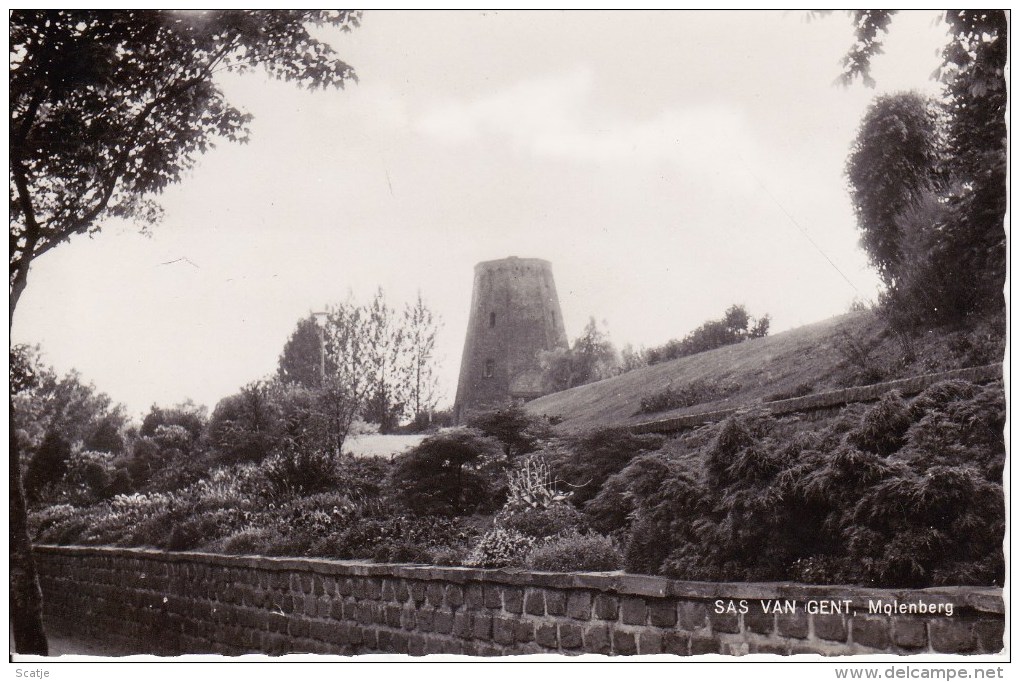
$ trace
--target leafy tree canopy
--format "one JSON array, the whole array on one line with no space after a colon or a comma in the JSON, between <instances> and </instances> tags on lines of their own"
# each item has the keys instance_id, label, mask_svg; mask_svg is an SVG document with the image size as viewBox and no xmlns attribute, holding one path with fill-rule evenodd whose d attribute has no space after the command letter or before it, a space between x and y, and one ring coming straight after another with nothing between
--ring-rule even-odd
<instances>
[{"instance_id":1,"label":"leafy tree canopy","mask_svg":"<svg viewBox=\"0 0 1020 682\"><path fill-rule=\"evenodd\" d=\"M914 135L919 147L909 147L901 142L877 165L876 177L864 178L867 184L891 189L895 200L911 199L913 203L898 210L895 217L917 224L937 213L938 220L927 228L927 234L913 235L914 248L923 258L924 272L899 273L899 279L912 279L909 292L890 291L892 296L924 307L923 316L934 322L959 322L972 314L1003 314L1004 304L1002 289L1006 273L1006 239L1003 221L1006 209L1006 116L1007 98L1005 72L1008 49L1008 22L1004 10L950 10L944 15L950 38L942 52L942 62L934 75L943 83L941 110L945 118L945 138L935 172L945 183L936 196L940 211L917 205L916 186L932 155L931 125L919 108L911 119L900 118L904 135ZM857 37L845 60L841 81L848 84L859 78L871 86L870 60L881 51L882 35L888 31L894 11L882 10L856 10L852 12ZM899 231L889 228L879 243L873 243L876 210L863 210L855 198L865 237L865 245L887 283L895 281ZM875 153L892 140L897 124L881 130L880 119L893 123L888 100L871 111L885 110L880 118L866 121L861 130L875 138L867 144ZM885 208L882 222L889 227L888 217L896 205ZM939 290L934 297L923 292L932 289ZM917 311L908 310L906 317L917 317ZM882 199L874 196L872 203L877 205ZM854 189L866 192L865 184Z\"/></svg>"},{"instance_id":2,"label":"leafy tree canopy","mask_svg":"<svg viewBox=\"0 0 1020 682\"><path fill-rule=\"evenodd\" d=\"M861 243L887 285L894 283L901 258L901 240L895 218L920 199L923 194L936 186L941 152L937 109L925 97L914 93L898 93L877 98L865 114L849 156L846 170L851 198L862 234Z\"/></svg>"},{"instance_id":3,"label":"leafy tree canopy","mask_svg":"<svg viewBox=\"0 0 1020 682\"><path fill-rule=\"evenodd\" d=\"M10 196L10 316L25 286L31 261L76 234L97 232L106 217L124 217L151 223L160 213L150 198L181 177L218 136L233 141L246 140L250 116L228 103L213 76L220 71L246 72L260 66L273 76L310 88L342 85L355 77L352 68L337 57L331 46L312 37L309 26L330 24L346 30L358 25L359 14L346 11L250 10L167 11L147 10L15 10L10 17Z\"/></svg>"}]
</instances>

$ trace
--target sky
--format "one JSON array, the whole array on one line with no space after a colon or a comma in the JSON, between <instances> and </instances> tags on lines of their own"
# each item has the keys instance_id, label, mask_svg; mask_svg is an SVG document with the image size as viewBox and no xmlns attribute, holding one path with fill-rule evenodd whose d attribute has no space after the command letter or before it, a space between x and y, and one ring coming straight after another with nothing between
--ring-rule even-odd
<instances>
[{"instance_id":1,"label":"sky","mask_svg":"<svg viewBox=\"0 0 1020 682\"><path fill-rule=\"evenodd\" d=\"M754 315L771 314L773 333L844 313L855 298L874 299L880 282L861 248L842 168L866 106L880 93L908 90L936 94L932 73L947 33L930 12L906 12L894 18L883 54L872 63L877 88L834 85L853 33L849 18L841 13L808 21L803 12L368 12L352 33L318 31L358 73L359 83L337 91L305 91L258 74L220 76L229 100L254 116L248 145L221 143L161 199L165 219L141 235L138 225L109 221L97 237L80 236L34 262L12 329L12 341L41 345L45 360L61 373L74 369L138 418L153 404L172 405L189 398L212 409L220 398L274 372L279 354L299 318L349 296L365 301L380 287L397 307L421 294L443 322L438 344L442 406L452 403L468 316L474 263L513 255L551 260L568 336L575 339L591 316L602 323L616 346L650 347L681 336L739 302Z\"/></svg>"}]
</instances>

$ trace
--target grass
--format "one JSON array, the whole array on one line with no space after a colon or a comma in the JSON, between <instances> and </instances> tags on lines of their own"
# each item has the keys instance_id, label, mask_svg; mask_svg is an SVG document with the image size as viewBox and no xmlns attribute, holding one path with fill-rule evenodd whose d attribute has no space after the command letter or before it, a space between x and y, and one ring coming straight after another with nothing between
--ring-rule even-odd
<instances>
[{"instance_id":1,"label":"grass","mask_svg":"<svg viewBox=\"0 0 1020 682\"><path fill-rule=\"evenodd\" d=\"M632 425L645 421L745 406L791 396L825 391L985 363L953 351L953 334L926 334L907 343L889 332L873 310L847 314L763 338L755 339L625 373L616 377L541 397L525 405L530 413L561 418L556 431L572 433L599 427ZM736 384L741 388L734 393L683 407L651 414L640 414L642 398L697 382L713 385ZM1002 360L993 355L986 362Z\"/></svg>"},{"instance_id":2,"label":"grass","mask_svg":"<svg viewBox=\"0 0 1020 682\"><path fill-rule=\"evenodd\" d=\"M344 443L344 451L358 457L371 457L375 456L392 457L418 445L427 436L423 435L397 435L367 434L349 437Z\"/></svg>"}]
</instances>

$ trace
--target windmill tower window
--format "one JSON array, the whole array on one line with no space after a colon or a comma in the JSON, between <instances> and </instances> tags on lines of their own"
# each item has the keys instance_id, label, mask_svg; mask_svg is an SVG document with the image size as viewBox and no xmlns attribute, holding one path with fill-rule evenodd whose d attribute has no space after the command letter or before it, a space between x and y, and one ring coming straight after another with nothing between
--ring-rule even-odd
<instances>
[{"instance_id":1,"label":"windmill tower window","mask_svg":"<svg viewBox=\"0 0 1020 682\"><path fill-rule=\"evenodd\" d=\"M484 378L491 378L494 376L495 366L495 359L488 359L485 361Z\"/></svg>"},{"instance_id":2,"label":"windmill tower window","mask_svg":"<svg viewBox=\"0 0 1020 682\"><path fill-rule=\"evenodd\" d=\"M489 317L489 327L491 328L495 327L496 321L496 313L494 312L490 312Z\"/></svg>"}]
</instances>

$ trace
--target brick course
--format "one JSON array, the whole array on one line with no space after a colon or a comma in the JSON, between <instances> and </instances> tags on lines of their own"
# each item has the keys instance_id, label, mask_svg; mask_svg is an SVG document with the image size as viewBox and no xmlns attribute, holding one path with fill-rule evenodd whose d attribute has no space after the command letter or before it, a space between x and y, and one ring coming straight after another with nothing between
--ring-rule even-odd
<instances>
[{"instance_id":1,"label":"brick course","mask_svg":"<svg viewBox=\"0 0 1020 682\"><path fill-rule=\"evenodd\" d=\"M940 588L929 590L886 590L765 583L690 583L655 577L610 573L564 574L217 555L114 548L41 546L36 551L48 622L61 630L128 646L140 653L168 656L192 653L279 655L294 652L342 655L389 653L416 656L439 653L480 656L538 653L626 655L773 654L937 653L972 654L1000 653L1005 614L1000 590L993 588ZM869 614L869 600L954 604L954 615ZM811 613L805 607L811 600L843 599L854 605L849 613ZM765 613L760 600L782 600L798 604L795 613ZM748 605L738 613L717 613L717 603Z\"/></svg>"}]
</instances>

